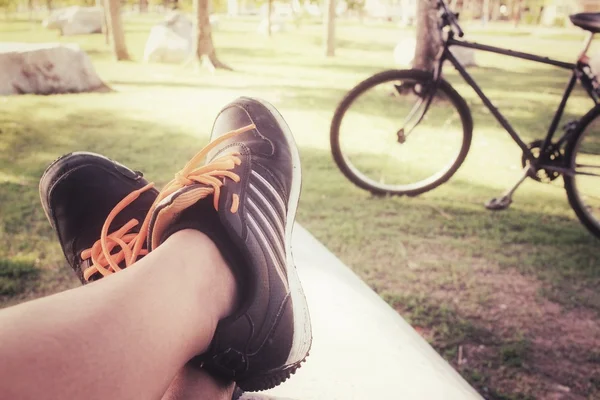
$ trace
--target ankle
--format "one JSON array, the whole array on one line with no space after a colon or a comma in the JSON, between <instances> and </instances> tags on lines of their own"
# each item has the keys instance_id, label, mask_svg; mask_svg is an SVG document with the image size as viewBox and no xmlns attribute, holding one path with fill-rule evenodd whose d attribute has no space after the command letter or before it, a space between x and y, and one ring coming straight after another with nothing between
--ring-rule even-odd
<instances>
[{"instance_id":1,"label":"ankle","mask_svg":"<svg viewBox=\"0 0 600 400\"><path fill-rule=\"evenodd\" d=\"M234 310L237 303L237 285L235 277L218 249L208 236L199 231L190 229L184 229L173 234L163 245L167 245L170 249L171 254L177 254L180 262L176 263L182 267L184 275L188 281L193 283L198 293L204 312L210 307L217 322L230 315Z\"/></svg>"}]
</instances>

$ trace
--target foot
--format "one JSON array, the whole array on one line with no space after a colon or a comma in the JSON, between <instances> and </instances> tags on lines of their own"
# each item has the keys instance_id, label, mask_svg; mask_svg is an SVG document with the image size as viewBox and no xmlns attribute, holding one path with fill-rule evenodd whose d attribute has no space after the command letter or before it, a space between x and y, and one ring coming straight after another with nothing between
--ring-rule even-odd
<instances>
[{"instance_id":1,"label":"foot","mask_svg":"<svg viewBox=\"0 0 600 400\"><path fill-rule=\"evenodd\" d=\"M171 234L181 229L195 228L201 230L214 240L224 256L231 255L228 260L238 282L240 303L237 311L219 323L209 351L197 358L209 371L234 379L242 389L252 391L268 389L278 385L294 373L307 356L311 343L311 330L307 304L296 271L291 250L292 229L300 192L301 178L299 154L288 126L273 106L260 100L241 98L226 106L217 117L213 129L210 144L187 164L171 183L161 192L150 222L149 233L149 250L156 248ZM206 158L206 164L201 165L201 161Z\"/></svg>"},{"instance_id":2,"label":"foot","mask_svg":"<svg viewBox=\"0 0 600 400\"><path fill-rule=\"evenodd\" d=\"M42 206L49 221L56 232L67 261L84 284L112 273L132 264L140 257L146 254L145 242L134 240L140 229L140 224L145 218L158 193L139 173L100 155L83 152L66 154L52 163L45 171L40 182L39 189ZM131 251L127 258L122 248L116 253L115 245L120 242ZM111 266L103 252L113 253L111 261L116 267ZM138 221L137 225L130 220Z\"/></svg>"},{"instance_id":3,"label":"foot","mask_svg":"<svg viewBox=\"0 0 600 400\"><path fill-rule=\"evenodd\" d=\"M122 165L100 155L82 152L68 154L53 162L46 170L41 179L39 187L41 202L47 218L57 233L61 246L69 264L73 268L83 285L119 270L114 269L98 254L97 260L98 266L94 265L91 255L94 251L102 252L102 243L101 234L104 226L107 233L106 243L110 246L113 238L120 237L123 241L124 246L135 254L136 243L140 243L140 251L131 261L122 259L123 251L110 251L113 262L124 268L143 257L147 253L145 237L148 228L141 229L142 222L151 215L150 210L159 192L143 178L141 172L133 171ZM193 391L199 383L191 381L178 390ZM130 224L131 219L139 222L123 235L117 233ZM201 384L202 390L206 389L205 385L213 386L218 382L208 377ZM240 397L242 393L241 388L235 387L231 397L234 400ZM176 389L170 387L168 393Z\"/></svg>"}]
</instances>

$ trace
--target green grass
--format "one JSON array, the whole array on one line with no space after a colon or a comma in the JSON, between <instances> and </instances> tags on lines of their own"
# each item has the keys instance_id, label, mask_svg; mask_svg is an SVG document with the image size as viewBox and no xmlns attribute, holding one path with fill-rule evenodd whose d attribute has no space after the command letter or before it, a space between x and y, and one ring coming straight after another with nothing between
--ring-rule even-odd
<instances>
[{"instance_id":1,"label":"green grass","mask_svg":"<svg viewBox=\"0 0 600 400\"><path fill-rule=\"evenodd\" d=\"M32 282L34 285L40 270L35 266L34 262L28 260L12 259L0 259L0 296L13 296L22 293L27 286L31 286Z\"/></svg>"},{"instance_id":2,"label":"green grass","mask_svg":"<svg viewBox=\"0 0 600 400\"><path fill-rule=\"evenodd\" d=\"M501 348L501 354L503 365L511 367L522 367L528 354L530 350L531 345L529 341L525 339L520 339L516 341L511 343L505 343Z\"/></svg>"},{"instance_id":3,"label":"green grass","mask_svg":"<svg viewBox=\"0 0 600 400\"><path fill-rule=\"evenodd\" d=\"M166 183L188 158L206 144L214 116L225 103L240 95L261 96L277 105L297 137L303 163L303 189L298 220L414 324L419 325L431 343L489 398L523 398L545 392L551 381L570 386L572 393L587 397L596 395L600 372L596 359L577 358L590 344L575 337L568 355L550 360L561 368L549 373L536 363L536 339L545 340L554 330L552 316L523 313L554 302L569 315L569 310L600 311L600 276L598 242L580 224L568 205L560 179L549 185L527 181L518 191L511 209L496 214L483 209L483 203L512 185L520 177L520 150L499 127L470 88L449 68L445 75L470 105L475 125L473 143L465 163L449 183L416 198L375 198L351 185L337 170L330 156L328 131L333 111L347 90L373 73L393 67L392 51L399 35L412 35L410 30L400 30L392 24L339 22L337 57L327 60L322 55L320 25L310 22L269 39L255 33L258 21L250 19L234 20L223 17L214 36L219 56L236 71L211 73L170 65L146 65L139 62L149 29L159 16L126 16L127 43L135 62L115 63L101 35L62 39L25 20L0 23L0 41L48 41L77 42L88 52L101 77L117 91L110 94L0 97L0 249L1 293L1 305L6 306L77 285L38 203L37 182L47 164L63 153L78 150L96 151L137 169L159 184ZM568 72L483 53L477 55L480 66L470 72L527 141L543 137L568 79ZM542 52L565 61L575 61L583 34L517 35L510 30L494 28L497 32L475 31L470 39L526 51ZM569 103L564 121L578 118L593 105L579 90ZM587 366L587 371L566 382L561 370L564 359ZM469 364L457 366L459 347L463 347ZM370 131L367 119L363 131Z\"/></svg>"}]
</instances>

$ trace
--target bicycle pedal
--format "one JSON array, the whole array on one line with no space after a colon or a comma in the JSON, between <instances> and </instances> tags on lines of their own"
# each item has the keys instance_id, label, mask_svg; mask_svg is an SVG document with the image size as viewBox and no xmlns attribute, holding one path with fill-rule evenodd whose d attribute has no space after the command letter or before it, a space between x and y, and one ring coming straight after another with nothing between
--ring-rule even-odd
<instances>
[{"instance_id":1,"label":"bicycle pedal","mask_svg":"<svg viewBox=\"0 0 600 400\"><path fill-rule=\"evenodd\" d=\"M497 211L500 210L504 210L508 208L512 202L511 198L507 196L502 196L504 197L494 198L491 199L485 203L485 207L489 210Z\"/></svg>"}]
</instances>

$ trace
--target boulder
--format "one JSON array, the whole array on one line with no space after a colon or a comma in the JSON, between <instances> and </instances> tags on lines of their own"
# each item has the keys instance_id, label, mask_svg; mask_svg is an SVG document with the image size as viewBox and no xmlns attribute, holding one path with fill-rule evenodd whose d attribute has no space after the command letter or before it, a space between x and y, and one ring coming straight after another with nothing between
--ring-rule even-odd
<instances>
[{"instance_id":1,"label":"boulder","mask_svg":"<svg viewBox=\"0 0 600 400\"><path fill-rule=\"evenodd\" d=\"M145 46L143 58L145 62L172 63L181 63L187 60L193 54L194 48L194 24L191 19L182 13L175 11L167 15L162 23L154 26L151 30ZM211 28L218 26L218 20L216 16L210 15Z\"/></svg>"},{"instance_id":2,"label":"boulder","mask_svg":"<svg viewBox=\"0 0 600 400\"><path fill-rule=\"evenodd\" d=\"M180 36L168 27L164 25L156 25L151 30L145 46L144 54L143 58L145 62L172 63L180 63L186 61L192 53L192 42L189 38L185 38Z\"/></svg>"},{"instance_id":3,"label":"boulder","mask_svg":"<svg viewBox=\"0 0 600 400\"><path fill-rule=\"evenodd\" d=\"M86 7L74 6L67 8L56 10L46 19L43 22L43 26L49 29L58 29L62 35L66 36L97 33L102 33L103 19L103 10L99 7Z\"/></svg>"},{"instance_id":4,"label":"boulder","mask_svg":"<svg viewBox=\"0 0 600 400\"><path fill-rule=\"evenodd\" d=\"M396 64L405 67L411 67L416 47L416 39L411 37L412 38L404 38L399 41L394 50L393 56ZM464 67L475 66L477 65L475 61L475 51L472 49L462 47L454 46L450 48L452 53Z\"/></svg>"},{"instance_id":5,"label":"boulder","mask_svg":"<svg viewBox=\"0 0 600 400\"><path fill-rule=\"evenodd\" d=\"M47 43L41 44L19 43L0 43L0 95L25 94L40 94L44 95L66 93L73 93L97 91L111 91L98 76L87 54L76 45L66 45Z\"/></svg>"}]
</instances>

